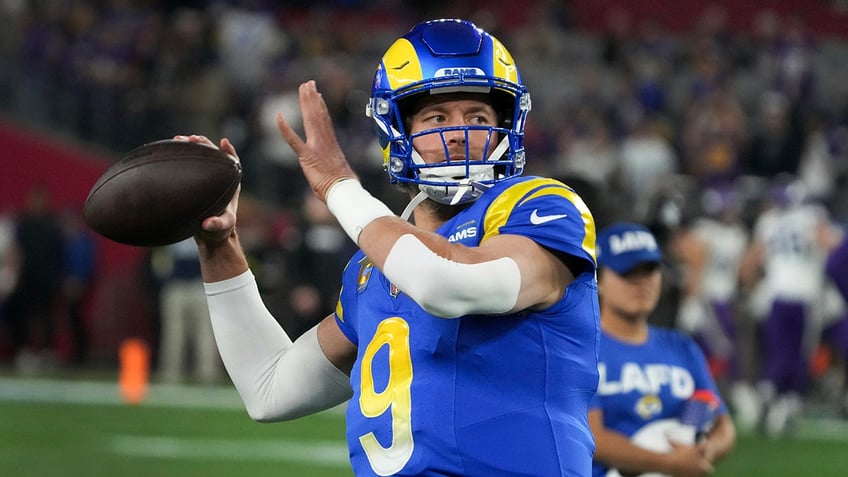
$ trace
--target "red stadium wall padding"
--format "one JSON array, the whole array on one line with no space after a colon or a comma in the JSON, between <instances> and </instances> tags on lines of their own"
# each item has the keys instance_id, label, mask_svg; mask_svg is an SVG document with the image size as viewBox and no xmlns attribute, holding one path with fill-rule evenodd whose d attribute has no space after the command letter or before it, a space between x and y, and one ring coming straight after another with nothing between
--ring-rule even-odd
<instances>
[{"instance_id":1,"label":"red stadium wall padding","mask_svg":"<svg viewBox=\"0 0 848 477\"><path fill-rule=\"evenodd\" d=\"M57 139L52 134L28 129L14 123L0 119L1 162L6 168L6 174L0 174L0 211L15 214L23 208L27 192L35 185L48 188L53 211L68 210L81 214L83 204L91 187L99 176L117 157L105 152L85 148L74 142ZM88 328L90 332L90 358L99 361L116 361L119 342L130 335L152 340L151 306L142 285L142 268L146 250L116 243L95 235L96 267L94 283L86 304ZM63 347L63 336L57 336L58 349Z\"/></svg>"}]
</instances>

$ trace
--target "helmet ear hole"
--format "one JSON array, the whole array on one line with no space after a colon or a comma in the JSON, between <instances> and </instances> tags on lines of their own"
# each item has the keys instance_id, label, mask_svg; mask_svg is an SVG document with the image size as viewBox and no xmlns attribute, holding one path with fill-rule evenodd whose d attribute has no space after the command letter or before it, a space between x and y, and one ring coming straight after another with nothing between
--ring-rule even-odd
<instances>
[{"instance_id":1,"label":"helmet ear hole","mask_svg":"<svg viewBox=\"0 0 848 477\"><path fill-rule=\"evenodd\" d=\"M417 102L423 97L425 93L420 93L398 100L397 103L397 108L401 123L403 127L402 131L407 139L410 135L410 132L412 120L412 116L417 109Z\"/></svg>"},{"instance_id":2,"label":"helmet ear hole","mask_svg":"<svg viewBox=\"0 0 848 477\"><path fill-rule=\"evenodd\" d=\"M515 110L515 98L508 93L495 89L490 93L492 105L498 115L498 126L506 129L512 129Z\"/></svg>"}]
</instances>

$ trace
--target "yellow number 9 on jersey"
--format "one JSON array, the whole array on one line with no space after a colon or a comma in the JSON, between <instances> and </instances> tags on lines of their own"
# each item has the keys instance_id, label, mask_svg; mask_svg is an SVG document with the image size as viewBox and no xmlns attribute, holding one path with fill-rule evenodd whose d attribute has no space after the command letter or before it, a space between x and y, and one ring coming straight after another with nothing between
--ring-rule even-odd
<instances>
[{"instance_id":1,"label":"yellow number 9 on jersey","mask_svg":"<svg viewBox=\"0 0 848 477\"><path fill-rule=\"evenodd\" d=\"M371 418L379 417L391 409L392 425L392 444L387 448L383 447L376 438L373 432L360 436L359 440L375 473L382 476L392 475L400 471L411 457L414 446L411 425L411 387L413 372L409 344L409 327L407 322L399 317L391 317L384 320L379 324L374 336L365 349L361 369L360 409L364 416ZM372 369L374 357L383 346L388 346L389 379L384 390L378 392L375 388L374 378Z\"/></svg>"}]
</instances>

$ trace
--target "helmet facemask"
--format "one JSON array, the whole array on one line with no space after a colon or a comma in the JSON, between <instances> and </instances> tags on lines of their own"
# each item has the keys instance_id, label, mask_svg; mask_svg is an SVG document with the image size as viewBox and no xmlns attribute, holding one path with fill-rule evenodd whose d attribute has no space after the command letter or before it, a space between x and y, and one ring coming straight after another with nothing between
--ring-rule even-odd
<instances>
[{"instance_id":1,"label":"helmet facemask","mask_svg":"<svg viewBox=\"0 0 848 477\"><path fill-rule=\"evenodd\" d=\"M410 143L417 138L432 135L438 135L444 151L444 157L449 158L445 162L426 164L418 151L413 148L411 155L412 163L409 167L412 176L416 178L419 189L431 199L442 204L455 205L473 201L493 184L504 177L504 173L510 166L510 162L506 159L504 154L509 146L507 137L500 128L467 126L439 128L424 131L410 135ZM464 151L461 159L451 160L449 141L445 135L455 132L463 136ZM485 134L486 138L479 151L472 150L471 135L476 134ZM390 167L394 164L402 167L402 161L391 160Z\"/></svg>"},{"instance_id":2,"label":"helmet facemask","mask_svg":"<svg viewBox=\"0 0 848 477\"><path fill-rule=\"evenodd\" d=\"M431 199L441 204L456 205L476 200L485 190L500 181L523 173L525 158L523 147L523 125L530 106L529 94L524 92L520 98L508 107L504 107L504 98L509 98L512 103L512 96L504 93L489 93L496 100L489 101L496 110L499 120L498 126L457 126L434 128L412 134L408 134L406 119L410 113L408 108L397 106L411 102L409 97L391 102L373 98L368 108L368 113L375 121L382 146L388 157L384 165L391 183L414 183ZM446 160L442 162L427 164L412 145L415 138L436 134L440 137ZM451 155L447 137L457 131L464 136L465 151L460 160L450 161ZM485 134L483 145L472 148L471 135ZM479 88L467 88L471 96L481 96ZM449 93L466 92L458 88L449 88ZM431 90L428 94L437 94L435 90ZM383 115L377 111L386 111Z\"/></svg>"}]
</instances>

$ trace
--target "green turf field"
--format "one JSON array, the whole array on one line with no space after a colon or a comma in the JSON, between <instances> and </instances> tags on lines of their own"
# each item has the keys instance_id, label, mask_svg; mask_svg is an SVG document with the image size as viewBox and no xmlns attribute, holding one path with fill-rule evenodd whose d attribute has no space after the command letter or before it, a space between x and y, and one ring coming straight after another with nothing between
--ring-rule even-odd
<instances>
[{"instance_id":1,"label":"green turf field","mask_svg":"<svg viewBox=\"0 0 848 477\"><path fill-rule=\"evenodd\" d=\"M343 435L343 417L339 409L291 422L272 424L258 424L251 421L242 409L232 388L225 386L213 388L166 386L153 387L144 403L135 406L122 404L115 387L108 383L30 380L0 377L0 475L20 477L81 476L249 476L254 477L269 476L350 477ZM741 436L736 451L717 468L716 477L848 477L848 428L842 423L817 421L803 425L797 438L777 440Z\"/></svg>"}]
</instances>

